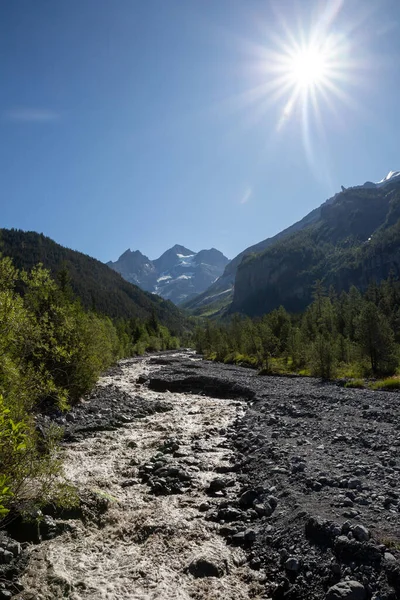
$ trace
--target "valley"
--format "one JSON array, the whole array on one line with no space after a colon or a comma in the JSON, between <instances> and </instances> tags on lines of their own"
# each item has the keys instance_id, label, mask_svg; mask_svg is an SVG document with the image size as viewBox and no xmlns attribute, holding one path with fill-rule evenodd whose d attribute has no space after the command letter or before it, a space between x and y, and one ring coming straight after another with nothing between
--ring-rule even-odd
<instances>
[{"instance_id":1,"label":"valley","mask_svg":"<svg viewBox=\"0 0 400 600\"><path fill-rule=\"evenodd\" d=\"M400 594L400 541L398 525L400 502L398 450L400 445L397 393L352 390L312 378L262 377L247 368L205 362L191 352L179 351L121 361L101 378L95 389L58 422L66 427L62 451L67 479L76 484L82 501L78 514L64 515L49 511L41 528L43 543L25 546L24 555L27 563L20 581L25 589L14 597L26 600L72 599L213 599L282 598L311 600L345 598L395 600Z\"/></svg>"},{"instance_id":2,"label":"valley","mask_svg":"<svg viewBox=\"0 0 400 600\"><path fill-rule=\"evenodd\" d=\"M92 0L45 2L0 2L2 87L0 104L2 221L0 228L0 600L400 600L400 172L399 168L400 0L173 1Z\"/></svg>"}]
</instances>

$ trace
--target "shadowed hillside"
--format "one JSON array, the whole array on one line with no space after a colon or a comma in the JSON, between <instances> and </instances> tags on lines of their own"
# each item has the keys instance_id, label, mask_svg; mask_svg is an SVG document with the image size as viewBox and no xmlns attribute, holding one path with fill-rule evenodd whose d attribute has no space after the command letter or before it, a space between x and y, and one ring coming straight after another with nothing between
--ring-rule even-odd
<instances>
[{"instance_id":1,"label":"shadowed hillside","mask_svg":"<svg viewBox=\"0 0 400 600\"><path fill-rule=\"evenodd\" d=\"M117 273L99 261L84 254L64 247L42 234L13 229L0 229L0 251L3 255L12 257L16 267L29 270L40 261L56 278L61 270L67 270L73 292L80 298L84 307L94 309L113 318L128 318L137 317L143 319L147 319L154 313L162 324L167 326L174 332L180 332L184 324L185 320L180 311L170 302L166 301L155 295L143 291L136 286L126 281Z\"/></svg>"}]
</instances>

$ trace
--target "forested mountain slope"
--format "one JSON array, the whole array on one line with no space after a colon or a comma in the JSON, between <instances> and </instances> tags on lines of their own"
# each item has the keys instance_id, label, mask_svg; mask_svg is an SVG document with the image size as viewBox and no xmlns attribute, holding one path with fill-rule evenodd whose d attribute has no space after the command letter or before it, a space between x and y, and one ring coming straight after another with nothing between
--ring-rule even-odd
<instances>
[{"instance_id":1,"label":"forested mountain slope","mask_svg":"<svg viewBox=\"0 0 400 600\"><path fill-rule=\"evenodd\" d=\"M266 313L282 304L288 311L301 311L311 302L313 285L318 278L327 287L333 286L336 291L347 290L352 284L364 291L372 281L378 282L392 274L396 276L400 275L400 187L396 180L383 187L361 186L347 189L336 195L333 202L322 205L319 219L307 227L275 243L261 253L247 256L237 269L233 302L230 311L254 315Z\"/></svg>"},{"instance_id":2,"label":"forested mountain slope","mask_svg":"<svg viewBox=\"0 0 400 600\"><path fill-rule=\"evenodd\" d=\"M29 270L40 261L56 278L60 272L66 269L73 292L80 298L84 307L94 309L113 318L128 318L137 317L143 319L149 319L154 312L160 322L168 327L175 333L180 332L185 323L185 319L179 309L171 303L155 295L143 291L136 286L126 281L117 273L101 262L82 253L63 247L42 234L13 229L0 229L0 251L3 255L12 257L14 263L17 268Z\"/></svg>"}]
</instances>

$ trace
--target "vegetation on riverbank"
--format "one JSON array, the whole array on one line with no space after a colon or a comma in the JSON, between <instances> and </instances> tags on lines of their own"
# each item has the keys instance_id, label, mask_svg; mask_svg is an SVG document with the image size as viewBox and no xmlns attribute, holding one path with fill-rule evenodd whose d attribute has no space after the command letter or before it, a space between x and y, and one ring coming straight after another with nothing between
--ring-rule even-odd
<instances>
[{"instance_id":1,"label":"vegetation on riverbank","mask_svg":"<svg viewBox=\"0 0 400 600\"><path fill-rule=\"evenodd\" d=\"M336 378L387 377L396 373L400 363L400 283L391 278L378 285L372 284L363 296L355 286L337 296L332 289L328 294L319 282L315 283L313 301L303 314L291 315L282 307L254 320L234 314L229 322L223 324L209 321L195 330L195 346L197 351L204 354L208 359L258 368L262 374L293 374L318 376L328 379ZM393 383L377 384L392 389L398 385L396 378Z\"/></svg>"},{"instance_id":2,"label":"vegetation on riverbank","mask_svg":"<svg viewBox=\"0 0 400 600\"><path fill-rule=\"evenodd\" d=\"M16 269L9 257L0 258L0 517L4 516L12 502L21 501L23 496L32 498L32 493L26 490L28 480L35 489L34 495L35 500L48 494L51 487L50 483L60 473L60 465L56 457L57 442L61 434L52 426L45 431L37 423L34 415L40 412L64 410L92 388L101 373L119 358L152 350L172 349L178 347L180 341L159 323L154 313L145 322L136 318L112 321L109 317L84 309L80 301L74 297L66 268L59 271L57 282L52 278L49 271L38 265L29 272Z\"/></svg>"}]
</instances>

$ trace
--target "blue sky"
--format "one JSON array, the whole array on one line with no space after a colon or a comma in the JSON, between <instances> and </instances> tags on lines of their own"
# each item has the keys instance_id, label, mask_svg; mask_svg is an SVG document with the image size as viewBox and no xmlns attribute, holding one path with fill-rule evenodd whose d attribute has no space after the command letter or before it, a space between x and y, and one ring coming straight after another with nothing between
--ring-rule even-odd
<instances>
[{"instance_id":1,"label":"blue sky","mask_svg":"<svg viewBox=\"0 0 400 600\"><path fill-rule=\"evenodd\" d=\"M0 5L0 172L1 226L42 232L60 243L105 261L114 260L127 248L139 249L153 259L177 242L195 250L215 246L231 258L250 245L277 233L302 217L344 186L382 179L390 169L399 169L400 7L398 0L138 0L1 0ZM296 87L292 73L282 72L282 63L317 39L319 45L330 39L323 78L290 103Z\"/></svg>"}]
</instances>

